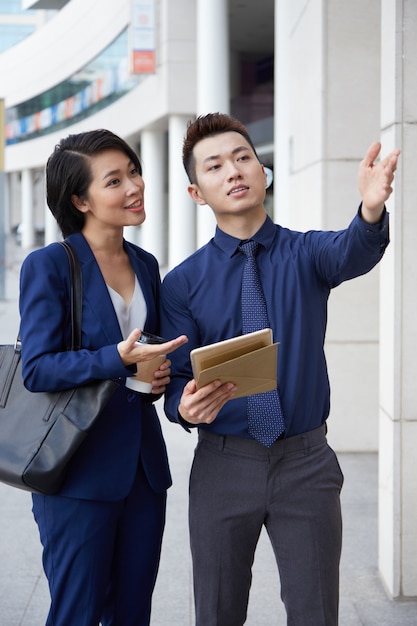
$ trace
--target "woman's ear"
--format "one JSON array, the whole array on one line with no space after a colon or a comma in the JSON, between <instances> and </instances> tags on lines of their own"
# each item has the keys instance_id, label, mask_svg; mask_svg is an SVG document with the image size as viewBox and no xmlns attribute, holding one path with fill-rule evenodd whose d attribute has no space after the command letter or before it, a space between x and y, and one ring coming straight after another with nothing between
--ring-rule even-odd
<instances>
[{"instance_id":1,"label":"woman's ear","mask_svg":"<svg viewBox=\"0 0 417 626\"><path fill-rule=\"evenodd\" d=\"M188 186L188 192L190 196L195 203L201 205L203 205L208 204L207 203L203 197L201 196L200 191L197 185L198 184L192 184Z\"/></svg>"},{"instance_id":2,"label":"woman's ear","mask_svg":"<svg viewBox=\"0 0 417 626\"><path fill-rule=\"evenodd\" d=\"M86 201L82 199L78 196L74 194L71 197L71 201L75 208L81 212L85 213L87 210L87 205Z\"/></svg>"}]
</instances>

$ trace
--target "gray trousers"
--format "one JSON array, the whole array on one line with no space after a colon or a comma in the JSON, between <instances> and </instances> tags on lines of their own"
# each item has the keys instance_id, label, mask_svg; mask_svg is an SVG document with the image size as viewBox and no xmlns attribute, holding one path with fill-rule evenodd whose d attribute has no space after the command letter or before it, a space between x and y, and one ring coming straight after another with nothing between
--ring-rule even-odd
<instances>
[{"instance_id":1,"label":"gray trousers","mask_svg":"<svg viewBox=\"0 0 417 626\"><path fill-rule=\"evenodd\" d=\"M279 570L282 600L286 609L288 626L338 626L339 570L342 535L340 496L343 478L336 456L327 443L324 424L320 429L275 442L269 449L253 440L218 435L201 430L190 477L189 523L193 562L196 626L242 626L246 619L254 556L261 529L265 526L273 548Z\"/></svg>"}]
</instances>

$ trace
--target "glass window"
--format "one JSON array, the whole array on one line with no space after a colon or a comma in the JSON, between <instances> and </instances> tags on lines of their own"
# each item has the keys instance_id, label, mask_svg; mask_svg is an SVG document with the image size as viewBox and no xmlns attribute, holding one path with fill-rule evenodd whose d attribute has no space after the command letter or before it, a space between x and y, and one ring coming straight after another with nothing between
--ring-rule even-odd
<instances>
[{"instance_id":1,"label":"glass window","mask_svg":"<svg viewBox=\"0 0 417 626\"><path fill-rule=\"evenodd\" d=\"M0 0L0 13L6 14L21 13L21 0Z\"/></svg>"},{"instance_id":2,"label":"glass window","mask_svg":"<svg viewBox=\"0 0 417 626\"><path fill-rule=\"evenodd\" d=\"M35 25L25 24L19 24L21 25L13 24L0 24L0 53L4 52L7 49L15 45L33 33L35 29Z\"/></svg>"},{"instance_id":3,"label":"glass window","mask_svg":"<svg viewBox=\"0 0 417 626\"><path fill-rule=\"evenodd\" d=\"M27 140L56 131L87 117L110 104L122 96L144 79L139 76L131 76L129 72L129 62L128 29L126 29L113 42L92 61L69 79L32 99L6 110L6 141L7 145Z\"/></svg>"}]
</instances>

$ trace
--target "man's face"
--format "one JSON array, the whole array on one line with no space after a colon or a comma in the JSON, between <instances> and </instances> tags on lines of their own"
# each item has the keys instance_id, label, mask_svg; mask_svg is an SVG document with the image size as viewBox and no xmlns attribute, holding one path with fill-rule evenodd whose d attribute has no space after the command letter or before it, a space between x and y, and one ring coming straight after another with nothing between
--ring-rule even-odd
<instances>
[{"instance_id":1,"label":"man's face","mask_svg":"<svg viewBox=\"0 0 417 626\"><path fill-rule=\"evenodd\" d=\"M258 160L251 147L244 137L235 131L231 131L206 138L197 143L194 148L196 183L189 186L188 190L194 201L201 205L208 204L217 217L228 215L241 215L254 212L264 211L263 204L265 196L266 178L263 166Z\"/></svg>"}]
</instances>

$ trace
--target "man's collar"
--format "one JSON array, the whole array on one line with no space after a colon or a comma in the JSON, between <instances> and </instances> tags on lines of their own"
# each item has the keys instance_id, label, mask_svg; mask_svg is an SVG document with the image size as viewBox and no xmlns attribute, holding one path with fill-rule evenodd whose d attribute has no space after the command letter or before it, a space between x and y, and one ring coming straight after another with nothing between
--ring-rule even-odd
<instances>
[{"instance_id":1,"label":"man's collar","mask_svg":"<svg viewBox=\"0 0 417 626\"><path fill-rule=\"evenodd\" d=\"M226 233L217 226L216 229L214 239L215 244L221 249L231 258L238 250L241 240ZM266 219L261 227L251 238L266 249L270 247L274 238L276 231L275 225L267 214Z\"/></svg>"}]
</instances>

